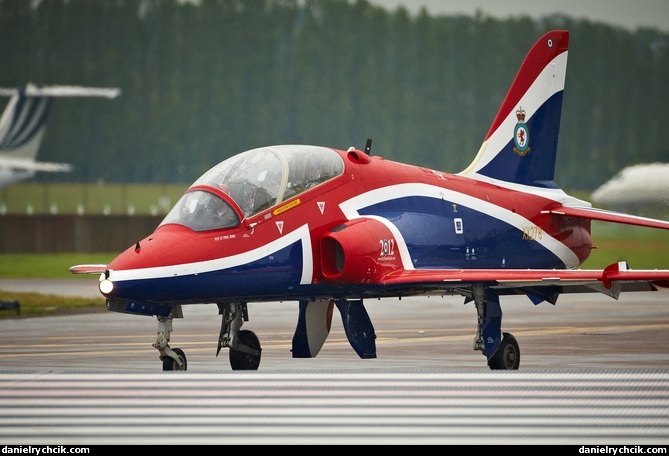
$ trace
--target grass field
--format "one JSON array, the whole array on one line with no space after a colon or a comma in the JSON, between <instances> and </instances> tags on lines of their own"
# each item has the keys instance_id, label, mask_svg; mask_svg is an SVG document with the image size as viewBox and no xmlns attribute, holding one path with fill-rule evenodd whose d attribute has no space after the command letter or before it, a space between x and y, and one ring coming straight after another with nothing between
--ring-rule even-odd
<instances>
[{"instance_id":1,"label":"grass field","mask_svg":"<svg viewBox=\"0 0 669 456\"><path fill-rule=\"evenodd\" d=\"M593 243L596 247L581 268L586 269L594 269L603 268L612 263L619 261L627 261L631 269L669 269L669 231L600 222L592 222L592 235Z\"/></svg>"},{"instance_id":2,"label":"grass field","mask_svg":"<svg viewBox=\"0 0 669 456\"><path fill-rule=\"evenodd\" d=\"M106 310L105 301L102 295L98 298L85 298L62 296L52 294L8 292L0 289L0 301L16 301L20 304L18 311L12 309L0 310L0 318L14 318L27 317L48 316L73 314L102 311Z\"/></svg>"},{"instance_id":3,"label":"grass field","mask_svg":"<svg viewBox=\"0 0 669 456\"><path fill-rule=\"evenodd\" d=\"M93 263L108 263L116 255L111 253L107 254L0 254L0 278L41 278L96 281L98 278L88 275L73 275L68 268L76 264ZM84 298L63 296L47 293L32 293L14 292L0 289L0 301L18 301L20 308L20 313L12 309L0 310L0 318L12 318L38 316L57 315L105 310L105 301L102 295L98 298Z\"/></svg>"}]
</instances>

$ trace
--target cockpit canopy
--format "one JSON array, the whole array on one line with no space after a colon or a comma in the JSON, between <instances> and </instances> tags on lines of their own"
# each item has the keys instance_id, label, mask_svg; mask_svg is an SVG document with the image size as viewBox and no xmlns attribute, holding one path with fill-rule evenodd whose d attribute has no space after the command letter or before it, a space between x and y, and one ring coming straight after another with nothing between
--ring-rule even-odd
<instances>
[{"instance_id":1,"label":"cockpit canopy","mask_svg":"<svg viewBox=\"0 0 669 456\"><path fill-rule=\"evenodd\" d=\"M223 161L201 176L182 197L167 215L160 225L175 223L184 225L196 231L202 231L236 226L240 221L239 212L244 217L252 216L322 183L342 174L344 169L343 159L334 150L325 147L302 145L281 145L254 149L241 153ZM221 196L224 192L238 207L238 212L231 207L231 203Z\"/></svg>"}]
</instances>

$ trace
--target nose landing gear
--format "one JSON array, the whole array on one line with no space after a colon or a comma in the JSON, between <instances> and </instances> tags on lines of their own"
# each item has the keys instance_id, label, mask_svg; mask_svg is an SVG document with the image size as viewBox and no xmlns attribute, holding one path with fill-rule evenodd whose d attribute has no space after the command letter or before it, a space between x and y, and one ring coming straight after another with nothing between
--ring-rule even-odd
<instances>
[{"instance_id":1,"label":"nose landing gear","mask_svg":"<svg viewBox=\"0 0 669 456\"><path fill-rule=\"evenodd\" d=\"M187 361L184 352L178 348L171 349L169 345L170 335L172 328L172 316L166 317L158 316L158 329L156 341L152 346L160 351L160 358L163 363L163 371L185 371L187 368Z\"/></svg>"}]
</instances>

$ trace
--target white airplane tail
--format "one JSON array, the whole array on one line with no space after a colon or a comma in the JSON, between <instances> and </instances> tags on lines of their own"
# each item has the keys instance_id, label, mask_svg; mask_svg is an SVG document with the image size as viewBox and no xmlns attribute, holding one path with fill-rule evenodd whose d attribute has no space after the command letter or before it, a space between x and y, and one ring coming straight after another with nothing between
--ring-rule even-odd
<instances>
[{"instance_id":1,"label":"white airplane tail","mask_svg":"<svg viewBox=\"0 0 669 456\"><path fill-rule=\"evenodd\" d=\"M39 87L29 84L23 87L8 89L0 88L0 95L11 97L0 119L0 187L33 177L35 172L63 172L71 170L71 165L63 163L40 162L35 160L46 128L52 97L94 96L99 97L114 98L120 94L120 90L116 88L100 88L73 86L53 86Z\"/></svg>"}]
</instances>

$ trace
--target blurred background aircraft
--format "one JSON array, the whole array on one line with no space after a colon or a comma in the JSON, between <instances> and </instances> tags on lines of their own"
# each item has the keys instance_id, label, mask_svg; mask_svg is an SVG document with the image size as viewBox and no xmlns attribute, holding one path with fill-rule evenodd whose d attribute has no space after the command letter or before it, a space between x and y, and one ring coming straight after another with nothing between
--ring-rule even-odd
<instances>
[{"instance_id":1,"label":"blurred background aircraft","mask_svg":"<svg viewBox=\"0 0 669 456\"><path fill-rule=\"evenodd\" d=\"M52 99L56 97L96 97L115 98L121 93L119 88L100 88L73 86L55 86L39 87L32 84L13 89L0 88L0 95L11 97L0 119L0 188L28 179L34 176L36 172L66 172L72 169L71 165L66 163L42 162L36 160L46 127Z\"/></svg>"}]
</instances>

